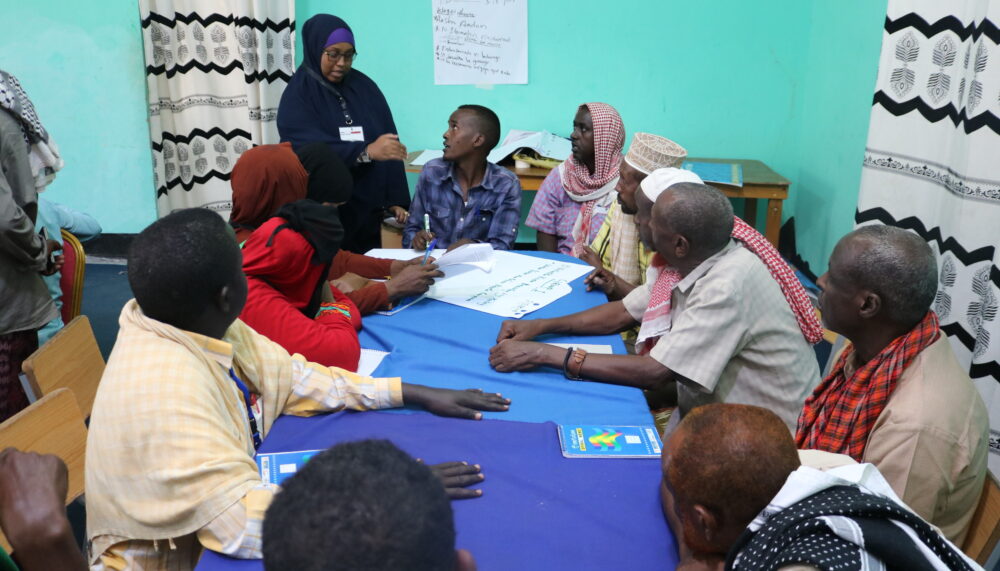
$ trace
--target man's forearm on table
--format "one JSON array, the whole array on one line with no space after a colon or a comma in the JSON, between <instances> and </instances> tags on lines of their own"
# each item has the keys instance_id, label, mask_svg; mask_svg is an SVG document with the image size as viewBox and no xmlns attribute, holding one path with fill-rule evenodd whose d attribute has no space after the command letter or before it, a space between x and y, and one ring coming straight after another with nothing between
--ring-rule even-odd
<instances>
[{"instance_id":1,"label":"man's forearm on table","mask_svg":"<svg viewBox=\"0 0 1000 571\"><path fill-rule=\"evenodd\" d=\"M635 325L635 321L628 313L621 302L610 302L581 312L560 317L539 320L544 329L544 333L571 335L600 335L616 333L627 329Z\"/></svg>"},{"instance_id":2,"label":"man's forearm on table","mask_svg":"<svg viewBox=\"0 0 1000 571\"><path fill-rule=\"evenodd\" d=\"M584 380L601 382L644 389L658 389L673 381L674 375L670 370L649 356L590 354L586 357L579 374ZM536 347L537 353L532 360L536 366L545 366L563 370L568 350L560 347L539 342Z\"/></svg>"},{"instance_id":3,"label":"man's forearm on table","mask_svg":"<svg viewBox=\"0 0 1000 571\"><path fill-rule=\"evenodd\" d=\"M649 356L588 354L580 370L580 374L585 380L589 380L649 390L662 388L668 383L673 382L674 377L673 372Z\"/></svg>"}]
</instances>

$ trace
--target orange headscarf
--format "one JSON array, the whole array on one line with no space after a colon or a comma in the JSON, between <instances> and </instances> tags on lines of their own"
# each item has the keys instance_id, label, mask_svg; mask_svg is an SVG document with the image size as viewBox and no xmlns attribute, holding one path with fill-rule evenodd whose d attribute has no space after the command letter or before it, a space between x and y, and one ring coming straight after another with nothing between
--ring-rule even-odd
<instances>
[{"instance_id":1,"label":"orange headscarf","mask_svg":"<svg viewBox=\"0 0 1000 571\"><path fill-rule=\"evenodd\" d=\"M241 231L254 230L274 215L281 206L305 198L308 187L308 175L289 143L285 143L257 146L246 151L239 157L231 173L232 203L230 222L240 236Z\"/></svg>"}]
</instances>

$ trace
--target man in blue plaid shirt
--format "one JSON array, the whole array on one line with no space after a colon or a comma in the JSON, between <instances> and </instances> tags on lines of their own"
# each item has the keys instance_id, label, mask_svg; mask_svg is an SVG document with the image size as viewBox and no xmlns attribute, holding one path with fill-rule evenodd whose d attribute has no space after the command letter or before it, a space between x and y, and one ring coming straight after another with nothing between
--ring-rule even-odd
<instances>
[{"instance_id":1,"label":"man in blue plaid shirt","mask_svg":"<svg viewBox=\"0 0 1000 571\"><path fill-rule=\"evenodd\" d=\"M499 143L500 125L497 115L488 108L477 105L461 105L450 117L444 134L443 157L425 163L418 181L403 239L403 246L423 251L433 239L437 248L453 248L467 243L488 242L496 249L511 250L516 237L520 218L521 190L519 179L509 170L487 161L488 153Z\"/></svg>"}]
</instances>

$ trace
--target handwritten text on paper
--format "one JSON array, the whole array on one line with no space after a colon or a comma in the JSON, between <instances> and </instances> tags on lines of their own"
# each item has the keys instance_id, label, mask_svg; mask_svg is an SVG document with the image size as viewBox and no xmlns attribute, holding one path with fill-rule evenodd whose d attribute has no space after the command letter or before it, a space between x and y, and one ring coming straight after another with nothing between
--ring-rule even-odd
<instances>
[{"instance_id":1,"label":"handwritten text on paper","mask_svg":"<svg viewBox=\"0 0 1000 571\"><path fill-rule=\"evenodd\" d=\"M527 84L527 0L432 0L435 76L435 84L442 85L469 84Z\"/></svg>"}]
</instances>

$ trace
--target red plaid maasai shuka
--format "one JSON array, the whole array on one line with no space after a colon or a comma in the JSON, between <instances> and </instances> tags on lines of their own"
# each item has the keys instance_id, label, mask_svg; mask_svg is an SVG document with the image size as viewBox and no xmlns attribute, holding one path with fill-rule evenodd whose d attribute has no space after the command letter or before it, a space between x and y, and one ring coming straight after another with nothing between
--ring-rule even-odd
<instances>
[{"instance_id":1,"label":"red plaid maasai shuka","mask_svg":"<svg viewBox=\"0 0 1000 571\"><path fill-rule=\"evenodd\" d=\"M844 372L845 363L854 353L854 345L847 345L830 373L806 401L797 425L796 440L798 449L813 449L846 454L861 463L869 434L892 394L902 373L918 354L937 340L940 334L938 318L933 311L929 311L919 324L906 334L895 339L873 358L856 370L849 379Z\"/></svg>"},{"instance_id":2,"label":"red plaid maasai shuka","mask_svg":"<svg viewBox=\"0 0 1000 571\"><path fill-rule=\"evenodd\" d=\"M805 338L812 345L822 340L823 328L816 316L812 304L794 273L771 243L762 235L738 217L734 216L734 226L731 237L740 241L763 262L779 286L790 307ZM655 343L655 339L649 342L645 340L661 335L669 324L666 320L670 312L672 290L683 277L676 270L666 267L663 259L657 254L653 259L650 266L657 274L651 293L649 304L644 314L637 341L641 352L648 352Z\"/></svg>"}]
</instances>

